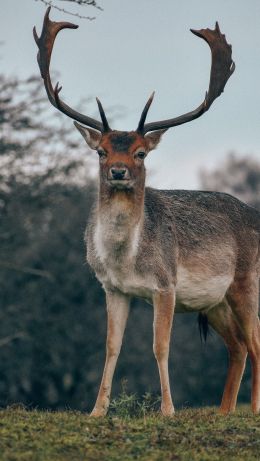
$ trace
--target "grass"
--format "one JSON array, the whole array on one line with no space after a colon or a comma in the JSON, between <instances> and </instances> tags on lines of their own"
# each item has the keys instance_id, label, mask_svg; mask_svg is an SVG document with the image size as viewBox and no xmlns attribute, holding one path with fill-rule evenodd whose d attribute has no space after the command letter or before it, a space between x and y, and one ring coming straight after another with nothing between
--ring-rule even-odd
<instances>
[{"instance_id":1,"label":"grass","mask_svg":"<svg viewBox=\"0 0 260 461\"><path fill-rule=\"evenodd\" d=\"M254 416L246 409L240 408L236 414L227 417L219 416L216 408L186 409L177 412L173 418L162 418L155 409L158 404L147 393L141 404L135 397L124 394L112 403L111 415L105 418L91 418L86 414L74 411L54 412L33 410L29 411L21 407L12 407L0 411L0 461L120 461L137 460L141 461L206 460L227 460L242 461L260 460L260 416Z\"/></svg>"}]
</instances>

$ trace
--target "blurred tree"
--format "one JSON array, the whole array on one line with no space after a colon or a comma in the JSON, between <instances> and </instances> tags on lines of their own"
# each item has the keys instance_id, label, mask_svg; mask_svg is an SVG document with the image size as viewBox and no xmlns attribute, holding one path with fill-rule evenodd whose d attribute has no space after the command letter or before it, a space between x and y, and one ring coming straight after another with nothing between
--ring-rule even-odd
<instances>
[{"instance_id":1,"label":"blurred tree","mask_svg":"<svg viewBox=\"0 0 260 461\"><path fill-rule=\"evenodd\" d=\"M238 156L233 153L230 153L223 164L218 168L210 172L205 170L201 171L200 178L203 189L210 190L216 190L230 193L246 203L255 207L260 210L260 162L249 156Z\"/></svg>"},{"instance_id":2,"label":"blurred tree","mask_svg":"<svg viewBox=\"0 0 260 461\"><path fill-rule=\"evenodd\" d=\"M53 123L48 123L50 111L47 101L41 92L42 82L37 78L31 78L22 82L15 79L8 79L0 74L0 127L1 131L0 144L0 211L5 218L5 207L9 202L10 197L17 199L17 207L24 197L16 197L17 189L22 185L27 187L33 197L38 195L43 190L45 185L55 181L73 181L76 173L78 184L85 183L88 176L86 172L87 168L91 170L91 162L87 161L87 157L79 140L73 139L74 127L68 120L63 121L59 113L52 117ZM17 216L13 214L14 223L2 218L0 236L5 240L18 233L15 225ZM9 264L19 266L17 261L1 259L0 266Z\"/></svg>"},{"instance_id":3,"label":"blurred tree","mask_svg":"<svg viewBox=\"0 0 260 461\"><path fill-rule=\"evenodd\" d=\"M64 342L57 340L63 332L65 343L69 328L57 320L57 312L71 301L66 291L71 291L72 300L81 298L77 288L77 272L73 266L76 265L81 272L80 280L84 285L84 254L83 235L87 213L93 201L94 187L87 173L86 153L80 148L84 143L73 140L72 123L66 123L58 116L52 126L48 122L48 101L41 94L41 83L37 78L24 81L11 80L0 76L0 225L1 248L0 253L0 282L1 300L0 345L1 349L0 390L2 403L19 400L47 406L54 399L49 389L51 385L50 375L64 377L59 375L59 368L54 365L57 349L64 349ZM83 181L88 184L87 191L81 189ZM98 291L97 286L94 282L90 284L94 291ZM69 321L70 314L64 316L62 310L61 317ZM53 337L49 338L47 333L55 329ZM60 230L54 229L60 223ZM48 373L42 373L47 367ZM76 301L70 304L75 307ZM58 247L53 250L58 241ZM60 286L64 287L60 293ZM38 388L44 389L40 393Z\"/></svg>"}]
</instances>

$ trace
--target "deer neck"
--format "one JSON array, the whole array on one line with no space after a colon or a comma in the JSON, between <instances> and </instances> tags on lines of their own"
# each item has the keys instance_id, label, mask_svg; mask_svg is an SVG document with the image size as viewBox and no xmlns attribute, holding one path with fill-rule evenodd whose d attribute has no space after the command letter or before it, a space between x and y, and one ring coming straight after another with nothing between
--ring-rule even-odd
<instances>
[{"instance_id":1,"label":"deer neck","mask_svg":"<svg viewBox=\"0 0 260 461\"><path fill-rule=\"evenodd\" d=\"M99 192L98 209L95 236L95 246L100 258L104 262L115 261L119 264L123 263L125 264L134 258L137 252L143 222L144 204L144 188L141 190L132 189L128 190L106 189L101 186Z\"/></svg>"}]
</instances>

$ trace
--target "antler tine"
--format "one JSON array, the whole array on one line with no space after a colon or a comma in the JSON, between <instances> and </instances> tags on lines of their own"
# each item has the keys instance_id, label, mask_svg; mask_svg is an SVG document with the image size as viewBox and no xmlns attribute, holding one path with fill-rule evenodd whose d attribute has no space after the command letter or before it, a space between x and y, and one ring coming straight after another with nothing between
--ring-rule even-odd
<instances>
[{"instance_id":1,"label":"antler tine","mask_svg":"<svg viewBox=\"0 0 260 461\"><path fill-rule=\"evenodd\" d=\"M135 131L142 133L144 128L144 126L148 111L153 101L154 96L155 92L153 90L153 92L146 103L141 115L137 130Z\"/></svg>"},{"instance_id":2,"label":"antler tine","mask_svg":"<svg viewBox=\"0 0 260 461\"><path fill-rule=\"evenodd\" d=\"M193 120L199 117L208 110L213 102L224 90L225 85L235 69L235 64L232 58L232 46L226 42L225 35L221 34L218 22L216 22L215 30L207 29L195 30L191 29L191 32L203 39L207 42L210 47L212 58L210 78L209 88L204 100L203 103L194 110L178 117L170 119L149 123L144 125L142 130L143 134L160 129L165 129L183 124Z\"/></svg>"},{"instance_id":3,"label":"antler tine","mask_svg":"<svg viewBox=\"0 0 260 461\"><path fill-rule=\"evenodd\" d=\"M66 28L73 29L79 28L78 26L69 22L54 22L49 19L49 14L52 7L48 7L45 14L43 24L41 36L38 37L35 26L33 29L33 33L35 41L39 49L37 56L38 63L48 97L52 105L68 116L87 126L91 127L101 132L104 132L104 127L101 122L80 113L71 108L59 98L59 93L62 87L57 84L54 90L52 85L49 70L52 51L55 39L59 31Z\"/></svg>"},{"instance_id":4,"label":"antler tine","mask_svg":"<svg viewBox=\"0 0 260 461\"><path fill-rule=\"evenodd\" d=\"M104 110L100 100L98 99L100 98L96 98L96 99L98 106L99 112L102 120L104 132L112 131L111 130L111 128L109 126Z\"/></svg>"}]
</instances>

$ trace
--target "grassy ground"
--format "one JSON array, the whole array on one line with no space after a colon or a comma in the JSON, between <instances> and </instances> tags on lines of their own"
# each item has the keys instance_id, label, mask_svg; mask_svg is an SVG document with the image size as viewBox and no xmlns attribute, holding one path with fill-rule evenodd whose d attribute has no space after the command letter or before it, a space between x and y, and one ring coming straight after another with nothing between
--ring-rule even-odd
<instances>
[{"instance_id":1,"label":"grassy ground","mask_svg":"<svg viewBox=\"0 0 260 461\"><path fill-rule=\"evenodd\" d=\"M99 419L89 418L86 414L72 411L61 412L27 411L23 408L15 407L0 411L0 461L125 461L137 459L141 461L200 460L227 460L242 461L260 460L260 416L254 416L244 409L240 409L235 415L225 417L218 415L216 409L212 408L180 410L173 418L163 418L143 404L133 410L137 415L131 415L131 402L121 402L121 406L114 404L114 414L108 417Z\"/></svg>"}]
</instances>

